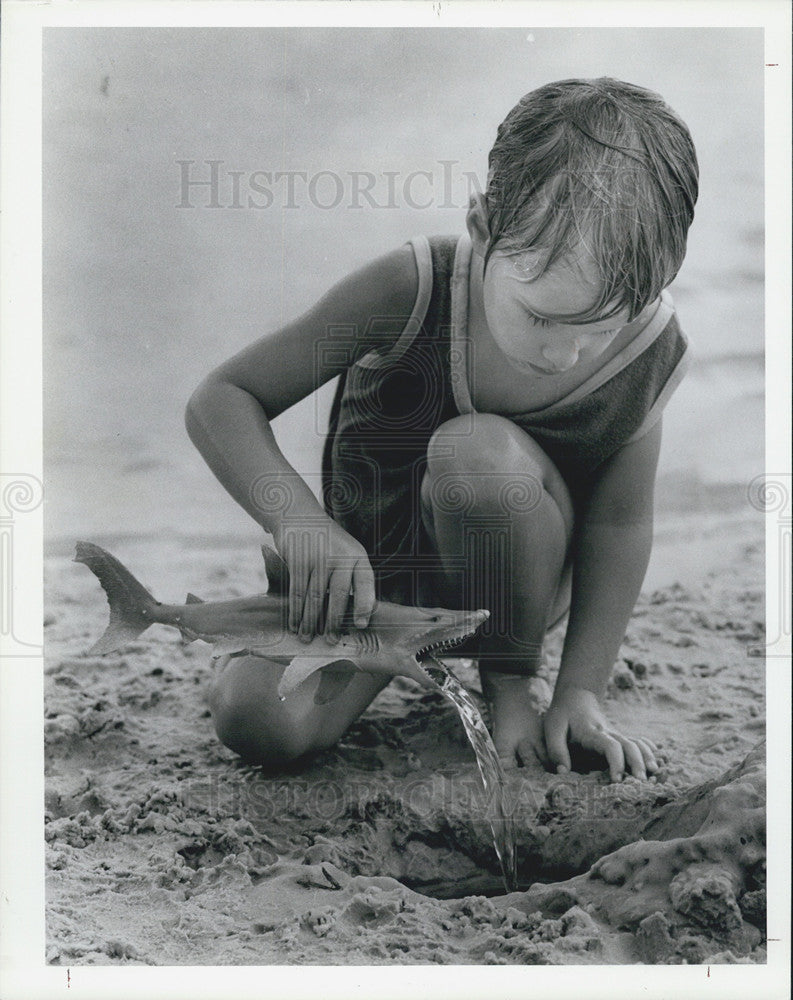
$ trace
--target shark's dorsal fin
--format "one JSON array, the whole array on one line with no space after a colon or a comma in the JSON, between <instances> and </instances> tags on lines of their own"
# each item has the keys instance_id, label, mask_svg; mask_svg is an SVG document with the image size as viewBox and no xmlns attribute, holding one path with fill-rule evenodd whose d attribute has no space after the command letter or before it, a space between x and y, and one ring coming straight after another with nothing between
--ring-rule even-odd
<instances>
[{"instance_id":1,"label":"shark's dorsal fin","mask_svg":"<svg viewBox=\"0 0 793 1000\"><path fill-rule=\"evenodd\" d=\"M194 593L188 592L185 603L188 604L200 604L205 603L204 600L198 597Z\"/></svg>"},{"instance_id":2,"label":"shark's dorsal fin","mask_svg":"<svg viewBox=\"0 0 793 1000\"><path fill-rule=\"evenodd\" d=\"M268 583L267 593L272 596L279 595L287 595L289 590L289 572L286 563L274 549L266 545L262 545L261 550L263 555Z\"/></svg>"}]
</instances>

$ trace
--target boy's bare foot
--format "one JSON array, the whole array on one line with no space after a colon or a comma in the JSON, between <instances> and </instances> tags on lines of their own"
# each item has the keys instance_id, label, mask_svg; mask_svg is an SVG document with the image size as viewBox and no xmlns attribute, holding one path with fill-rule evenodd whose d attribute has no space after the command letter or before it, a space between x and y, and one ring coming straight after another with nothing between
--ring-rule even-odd
<instances>
[{"instance_id":1,"label":"boy's bare foot","mask_svg":"<svg viewBox=\"0 0 793 1000\"><path fill-rule=\"evenodd\" d=\"M518 765L529 766L532 762L545 763L547 756L544 737L542 716L550 704L551 694L549 686L545 678L487 672L483 670L481 674L483 693L490 707L494 744L504 766L513 767Z\"/></svg>"}]
</instances>

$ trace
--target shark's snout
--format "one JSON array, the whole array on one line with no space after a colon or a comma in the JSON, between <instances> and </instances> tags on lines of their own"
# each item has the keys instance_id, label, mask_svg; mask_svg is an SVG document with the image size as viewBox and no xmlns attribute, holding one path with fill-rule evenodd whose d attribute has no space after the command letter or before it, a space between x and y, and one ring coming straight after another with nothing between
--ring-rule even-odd
<instances>
[{"instance_id":1,"label":"shark's snout","mask_svg":"<svg viewBox=\"0 0 793 1000\"><path fill-rule=\"evenodd\" d=\"M438 655L454 648L475 634L481 625L490 617L489 610L481 609L476 611L462 612L441 612L432 618L439 623L426 630L417 640L416 658L420 660L430 653Z\"/></svg>"}]
</instances>

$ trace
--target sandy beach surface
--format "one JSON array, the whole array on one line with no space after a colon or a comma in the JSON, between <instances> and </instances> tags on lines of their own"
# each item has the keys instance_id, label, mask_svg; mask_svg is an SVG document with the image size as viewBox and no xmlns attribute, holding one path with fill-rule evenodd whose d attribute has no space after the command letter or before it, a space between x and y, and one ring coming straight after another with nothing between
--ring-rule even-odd
<instances>
[{"instance_id":1,"label":"sandy beach surface","mask_svg":"<svg viewBox=\"0 0 793 1000\"><path fill-rule=\"evenodd\" d=\"M48 29L44 54L45 717L48 962L53 965L254 965L756 963L765 962L765 709L763 516L751 493L764 473L765 326L764 321L763 37L762 29L255 30L186 31ZM210 370L261 335L298 315L345 274L416 235L461 232L470 191L482 182L497 124L522 93L551 79L612 75L660 91L689 124L697 144L702 188L685 264L670 289L694 353L693 367L665 411L653 559L609 688L606 711L617 727L655 740L666 759L655 779L610 785L596 760L587 772L555 777L538 766L511 770L506 789L519 832L519 892L504 895L472 752L452 706L401 678L390 685L334 749L278 773L247 767L217 741L206 704L212 673L209 647L160 627L104 659L83 656L107 624L107 605L96 578L71 560L78 538L104 545L162 601L182 601L189 590L208 600L261 592L266 584L254 525L215 481L184 435L183 412L189 395ZM332 384L274 421L283 454L315 488ZM271 201L237 211L228 185L241 176L245 195L259 172L307 179L292 200L273 183ZM220 208L193 181L206 180L212 159L219 162ZM483 708L476 669L459 661L454 670ZM375 203L362 203L354 184L372 174ZM558 666L562 631L547 641L550 668ZM338 204L328 198L334 177L344 190Z\"/></svg>"},{"instance_id":2,"label":"sandy beach surface","mask_svg":"<svg viewBox=\"0 0 793 1000\"><path fill-rule=\"evenodd\" d=\"M630 624L608 692L606 712L619 728L648 736L662 748L663 767L651 780L610 784L598 761L578 761L585 772L555 777L538 765L508 771L507 800L518 827L519 892L504 894L473 756L453 707L405 678L393 681L336 747L290 768L273 771L247 766L217 741L206 702L213 665L206 644L183 645L176 631L158 625L115 655L82 656L106 626L107 606L97 580L65 550L54 549L45 561L46 721L47 962L54 965L481 964L757 963L766 961L764 675L763 638L762 544L759 521L732 532L721 558L644 592ZM119 537L101 540L162 600L180 601L188 589L210 600L262 591L266 580L253 543L216 540L215 544ZM457 660L454 669L485 711L474 665ZM661 582L674 554L692 546L679 532L676 539L653 573ZM552 669L558 664L562 631L555 631L547 644Z\"/></svg>"}]
</instances>

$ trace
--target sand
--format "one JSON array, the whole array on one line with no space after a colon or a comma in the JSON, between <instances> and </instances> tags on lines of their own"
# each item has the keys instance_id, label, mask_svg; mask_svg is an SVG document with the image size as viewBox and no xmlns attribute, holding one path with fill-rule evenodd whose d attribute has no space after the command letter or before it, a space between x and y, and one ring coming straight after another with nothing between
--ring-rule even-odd
<instances>
[{"instance_id":1,"label":"sand","mask_svg":"<svg viewBox=\"0 0 793 1000\"><path fill-rule=\"evenodd\" d=\"M106 625L106 603L95 577L61 551L45 560L46 720L47 961L54 965L263 965L765 963L765 724L763 640L762 542L756 527L736 544L726 563L643 593L630 624L606 699L607 715L625 731L646 734L662 748L663 768L651 780L609 784L598 760L578 762L587 772L555 777L537 766L509 770L507 794L519 828L519 891L504 895L472 753L452 706L406 679L395 679L335 748L288 768L270 772L246 765L216 740L206 700L213 669L206 644L183 645L174 631L158 626L120 652L103 658L81 656ZM219 540L213 545L131 538L101 539L162 600L182 600L187 589L209 599L263 591L265 582L254 544ZM484 708L476 670L469 661L454 661L455 671ZM558 665L562 631L548 637L549 662Z\"/></svg>"}]
</instances>

